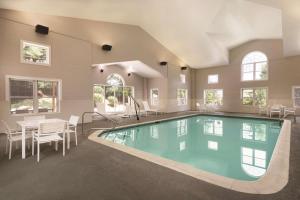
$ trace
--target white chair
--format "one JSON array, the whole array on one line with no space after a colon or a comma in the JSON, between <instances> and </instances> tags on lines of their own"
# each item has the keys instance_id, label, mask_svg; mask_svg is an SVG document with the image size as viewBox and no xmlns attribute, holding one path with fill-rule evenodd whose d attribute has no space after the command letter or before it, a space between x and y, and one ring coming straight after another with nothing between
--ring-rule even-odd
<instances>
[{"instance_id":1,"label":"white chair","mask_svg":"<svg viewBox=\"0 0 300 200\"><path fill-rule=\"evenodd\" d=\"M49 122L47 123L40 123L39 127L37 132L33 131L32 134L32 155L34 155L34 148L35 150L34 144L36 141L37 145L37 162L39 162L40 158L40 144L52 142L56 142L55 145L56 152L58 149L58 143L59 141L63 141L63 157L65 154L65 137L66 123L64 122Z\"/></svg>"},{"instance_id":2,"label":"white chair","mask_svg":"<svg viewBox=\"0 0 300 200\"><path fill-rule=\"evenodd\" d=\"M203 104L199 104L201 103L197 102L196 105L198 111L201 112L206 112L207 110L205 105Z\"/></svg>"},{"instance_id":3,"label":"white chair","mask_svg":"<svg viewBox=\"0 0 300 200\"><path fill-rule=\"evenodd\" d=\"M295 122L296 120L296 108L292 107L289 108L289 107L285 108L284 109L284 118L288 116L289 115L293 115Z\"/></svg>"},{"instance_id":4,"label":"white chair","mask_svg":"<svg viewBox=\"0 0 300 200\"><path fill-rule=\"evenodd\" d=\"M77 116L71 115L70 119L69 120L69 129L67 133L69 138L70 138L70 133L74 134L75 136L75 142L76 146L78 145L77 134L77 125L79 120L79 116ZM69 139L68 148L70 145L70 141Z\"/></svg>"},{"instance_id":5,"label":"white chair","mask_svg":"<svg viewBox=\"0 0 300 200\"><path fill-rule=\"evenodd\" d=\"M278 114L279 118L281 117L282 106L280 105L275 105L271 106L269 111L270 117L271 119L272 115L273 114Z\"/></svg>"},{"instance_id":6,"label":"white chair","mask_svg":"<svg viewBox=\"0 0 300 200\"><path fill-rule=\"evenodd\" d=\"M147 116L148 112L154 112L157 116L158 110L154 109L151 109L147 101L142 101L143 106L144 108L144 110Z\"/></svg>"},{"instance_id":7,"label":"white chair","mask_svg":"<svg viewBox=\"0 0 300 200\"><path fill-rule=\"evenodd\" d=\"M16 142L17 145L17 141L18 142L22 140L22 131L19 131L11 129L6 122L2 120L2 123L5 129L6 137L7 135L6 146L6 152L7 154L9 148L9 160L11 159L12 147L12 143L15 142ZM25 136L26 140L31 138L31 136L30 134L26 134ZM30 145L30 144L28 140L27 146L28 144L28 149Z\"/></svg>"}]
</instances>

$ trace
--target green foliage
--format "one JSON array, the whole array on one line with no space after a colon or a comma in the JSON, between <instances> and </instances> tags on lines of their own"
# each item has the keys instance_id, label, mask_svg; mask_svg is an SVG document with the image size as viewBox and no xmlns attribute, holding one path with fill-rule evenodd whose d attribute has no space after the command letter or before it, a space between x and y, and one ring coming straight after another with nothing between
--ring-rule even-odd
<instances>
[{"instance_id":1,"label":"green foliage","mask_svg":"<svg viewBox=\"0 0 300 200\"><path fill-rule=\"evenodd\" d=\"M118 104L118 99L117 98L113 96L109 96L108 98L107 96L108 104L110 107L115 107L113 106Z\"/></svg>"},{"instance_id":2,"label":"green foliage","mask_svg":"<svg viewBox=\"0 0 300 200\"><path fill-rule=\"evenodd\" d=\"M223 103L223 97L220 92L220 90L218 93L218 90L206 90L205 93L205 104L207 105L211 104L216 105L222 105Z\"/></svg>"},{"instance_id":3,"label":"green foliage","mask_svg":"<svg viewBox=\"0 0 300 200\"><path fill-rule=\"evenodd\" d=\"M33 46L28 45L23 48L24 54L24 56L25 60L32 60L34 62L44 62L46 60L47 52L45 48L34 46Z\"/></svg>"}]
</instances>

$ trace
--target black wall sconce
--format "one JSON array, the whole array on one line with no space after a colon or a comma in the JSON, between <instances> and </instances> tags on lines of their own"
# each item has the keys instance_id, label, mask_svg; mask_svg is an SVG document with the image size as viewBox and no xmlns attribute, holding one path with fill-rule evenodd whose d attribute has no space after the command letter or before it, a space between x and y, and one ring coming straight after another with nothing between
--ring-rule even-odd
<instances>
[{"instance_id":1,"label":"black wall sconce","mask_svg":"<svg viewBox=\"0 0 300 200\"><path fill-rule=\"evenodd\" d=\"M169 62L163 61L162 60L159 64L162 66L166 66L168 63Z\"/></svg>"},{"instance_id":2,"label":"black wall sconce","mask_svg":"<svg viewBox=\"0 0 300 200\"><path fill-rule=\"evenodd\" d=\"M187 70L187 67L185 66L183 67L181 67L181 69L182 71Z\"/></svg>"},{"instance_id":3,"label":"black wall sconce","mask_svg":"<svg viewBox=\"0 0 300 200\"><path fill-rule=\"evenodd\" d=\"M131 75L131 73L128 73L128 77L132 76Z\"/></svg>"},{"instance_id":4,"label":"black wall sconce","mask_svg":"<svg viewBox=\"0 0 300 200\"><path fill-rule=\"evenodd\" d=\"M47 35L49 32L49 27L37 24L35 27L35 32L40 34Z\"/></svg>"},{"instance_id":5,"label":"black wall sconce","mask_svg":"<svg viewBox=\"0 0 300 200\"><path fill-rule=\"evenodd\" d=\"M112 45L107 44L103 44L105 45L102 45L102 50L105 51L111 51L112 49Z\"/></svg>"},{"instance_id":6,"label":"black wall sconce","mask_svg":"<svg viewBox=\"0 0 300 200\"><path fill-rule=\"evenodd\" d=\"M102 74L104 71L104 69L101 68L100 71Z\"/></svg>"}]
</instances>

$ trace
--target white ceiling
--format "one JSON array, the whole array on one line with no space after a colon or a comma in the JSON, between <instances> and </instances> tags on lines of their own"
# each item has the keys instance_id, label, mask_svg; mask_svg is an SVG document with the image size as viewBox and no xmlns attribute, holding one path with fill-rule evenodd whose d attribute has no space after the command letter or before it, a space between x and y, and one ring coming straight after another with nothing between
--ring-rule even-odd
<instances>
[{"instance_id":1,"label":"white ceiling","mask_svg":"<svg viewBox=\"0 0 300 200\"><path fill-rule=\"evenodd\" d=\"M290 39L296 37L300 38L300 34L288 37L282 36L290 31L291 26L285 27L282 23L286 21L290 21L288 16L282 20L282 12L289 12L293 7L287 6L291 1L299 2L299 0L62 0L28 0L24 1L14 0L0 0L0 7L4 8L34 12L53 15L65 16L137 25L140 26L180 58L188 65L195 68L201 68L226 64L228 63L228 50L236 46L251 40L257 39L284 38L286 43L291 43L285 46L285 51L288 52L291 47L300 51L300 40L297 47ZM282 10L282 2L284 2L284 9ZM296 25L296 18L292 24ZM300 33L299 22L297 26ZM293 54L298 51L292 50ZM285 53L288 55L292 53Z\"/></svg>"}]
</instances>

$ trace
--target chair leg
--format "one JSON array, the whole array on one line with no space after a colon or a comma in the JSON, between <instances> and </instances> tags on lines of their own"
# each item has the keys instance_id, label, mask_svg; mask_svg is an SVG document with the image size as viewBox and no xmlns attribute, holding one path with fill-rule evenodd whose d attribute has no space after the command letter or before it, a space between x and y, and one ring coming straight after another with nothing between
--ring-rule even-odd
<instances>
[{"instance_id":1,"label":"chair leg","mask_svg":"<svg viewBox=\"0 0 300 200\"><path fill-rule=\"evenodd\" d=\"M55 144L55 150L58 151L58 141L56 141Z\"/></svg>"},{"instance_id":2,"label":"chair leg","mask_svg":"<svg viewBox=\"0 0 300 200\"><path fill-rule=\"evenodd\" d=\"M67 136L67 143L68 141L67 145L67 149L70 149L70 133L68 131Z\"/></svg>"},{"instance_id":3,"label":"chair leg","mask_svg":"<svg viewBox=\"0 0 300 200\"><path fill-rule=\"evenodd\" d=\"M76 147L78 145L77 132L77 127L75 125L75 141Z\"/></svg>"},{"instance_id":4,"label":"chair leg","mask_svg":"<svg viewBox=\"0 0 300 200\"><path fill-rule=\"evenodd\" d=\"M12 141L9 141L9 161L11 159L12 147Z\"/></svg>"},{"instance_id":5,"label":"chair leg","mask_svg":"<svg viewBox=\"0 0 300 200\"><path fill-rule=\"evenodd\" d=\"M37 142L37 162L39 162L40 158L40 144L41 143Z\"/></svg>"},{"instance_id":6,"label":"chair leg","mask_svg":"<svg viewBox=\"0 0 300 200\"><path fill-rule=\"evenodd\" d=\"M75 130L75 141L76 147L78 145L77 136L77 132Z\"/></svg>"},{"instance_id":7,"label":"chair leg","mask_svg":"<svg viewBox=\"0 0 300 200\"><path fill-rule=\"evenodd\" d=\"M6 144L6 149L5 153L7 154L9 149L9 139L7 137Z\"/></svg>"},{"instance_id":8,"label":"chair leg","mask_svg":"<svg viewBox=\"0 0 300 200\"><path fill-rule=\"evenodd\" d=\"M63 156L65 156L65 133L63 133Z\"/></svg>"},{"instance_id":9,"label":"chair leg","mask_svg":"<svg viewBox=\"0 0 300 200\"><path fill-rule=\"evenodd\" d=\"M34 151L35 147L34 142L34 138L32 138L32 156L34 156Z\"/></svg>"}]
</instances>

